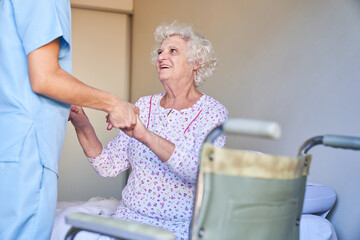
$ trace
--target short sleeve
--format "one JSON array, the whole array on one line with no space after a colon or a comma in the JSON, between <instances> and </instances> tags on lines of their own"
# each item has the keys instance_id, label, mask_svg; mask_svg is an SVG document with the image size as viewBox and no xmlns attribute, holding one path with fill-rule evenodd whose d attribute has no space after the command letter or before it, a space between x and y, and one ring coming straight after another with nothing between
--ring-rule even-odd
<instances>
[{"instance_id":1,"label":"short sleeve","mask_svg":"<svg viewBox=\"0 0 360 240\"><path fill-rule=\"evenodd\" d=\"M12 0L13 5L15 20L18 33L19 36L22 41L25 52L27 54L49 43L55 39L60 38L60 58L64 56L68 53L70 53L71 39L71 10L69 0Z\"/></svg>"}]
</instances>

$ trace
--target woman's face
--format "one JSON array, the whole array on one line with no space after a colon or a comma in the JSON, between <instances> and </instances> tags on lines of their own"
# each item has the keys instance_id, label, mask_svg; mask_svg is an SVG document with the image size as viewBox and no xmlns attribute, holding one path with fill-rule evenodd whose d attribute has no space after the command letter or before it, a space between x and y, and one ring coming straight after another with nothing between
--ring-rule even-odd
<instances>
[{"instance_id":1,"label":"woman's face","mask_svg":"<svg viewBox=\"0 0 360 240\"><path fill-rule=\"evenodd\" d=\"M188 63L188 59L189 55L188 50L187 41L186 41L177 35L173 35L163 40L163 41L158 52L158 56L156 64L159 80L163 82L171 80L176 81L179 83L186 83L193 82L194 75L194 71L193 64Z\"/></svg>"}]
</instances>

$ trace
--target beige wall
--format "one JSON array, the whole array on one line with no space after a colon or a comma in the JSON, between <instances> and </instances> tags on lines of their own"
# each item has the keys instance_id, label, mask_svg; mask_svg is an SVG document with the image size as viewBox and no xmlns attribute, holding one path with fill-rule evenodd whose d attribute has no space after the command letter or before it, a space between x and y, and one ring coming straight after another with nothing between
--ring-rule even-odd
<instances>
[{"instance_id":1,"label":"beige wall","mask_svg":"<svg viewBox=\"0 0 360 240\"><path fill-rule=\"evenodd\" d=\"M72 31L73 75L82 81L94 87L102 89L115 94L125 100L129 100L130 50L130 37L131 23L130 16L113 11L112 12L86 9L72 8ZM125 174L122 174L115 178L103 178L98 176L90 165L79 144L73 126L69 122L59 166L59 179L58 183L59 191L59 201L78 200L86 200L96 196L121 198L121 191L126 181ZM106 113L101 111L97 111L90 109L85 110L96 131L97 135L104 146L114 137L118 134L118 130L107 131L105 119Z\"/></svg>"},{"instance_id":2,"label":"beige wall","mask_svg":"<svg viewBox=\"0 0 360 240\"><path fill-rule=\"evenodd\" d=\"M360 1L315 0L311 1L279 0L184 0L180 1L164 0L135 0L133 20L131 99L133 103L141 96L163 91L162 85L158 82L156 72L150 61L150 52L154 44L153 33L158 24L175 20L191 24L212 42L216 50L219 62L218 72L200 89L221 102L228 108L231 117L253 118L278 121L283 127L283 135L281 140L276 141L229 137L229 146L258 150L275 154L295 155L298 148L305 139L317 135L329 133L360 136L360 27ZM338 201L330 217L341 240L360 239L360 231L358 227L360 220L360 193L358 186L360 179L360 152L317 147L312 150L314 157L309 180L333 186L338 195Z\"/></svg>"}]
</instances>

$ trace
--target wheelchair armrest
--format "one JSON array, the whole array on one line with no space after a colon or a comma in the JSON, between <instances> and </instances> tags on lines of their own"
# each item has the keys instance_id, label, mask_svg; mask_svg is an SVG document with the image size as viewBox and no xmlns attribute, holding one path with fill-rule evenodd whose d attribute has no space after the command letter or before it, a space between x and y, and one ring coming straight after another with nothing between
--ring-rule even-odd
<instances>
[{"instance_id":1,"label":"wheelchair armrest","mask_svg":"<svg viewBox=\"0 0 360 240\"><path fill-rule=\"evenodd\" d=\"M164 229L149 225L112 218L108 218L100 216L83 213L74 213L67 216L65 220L67 224L72 225L72 229L68 233L66 238L67 240L69 235L75 233L72 237L76 236L76 233L83 230L98 233L103 235L107 235L113 237L127 239L139 239L143 240L147 239L156 240L175 240L175 235L169 231Z\"/></svg>"}]
</instances>

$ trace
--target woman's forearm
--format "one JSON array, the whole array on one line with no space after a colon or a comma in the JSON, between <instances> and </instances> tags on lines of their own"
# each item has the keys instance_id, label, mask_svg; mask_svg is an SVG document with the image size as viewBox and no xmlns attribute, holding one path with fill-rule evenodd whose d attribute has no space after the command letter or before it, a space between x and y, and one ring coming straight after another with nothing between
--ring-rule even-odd
<instances>
[{"instance_id":1,"label":"woman's forearm","mask_svg":"<svg viewBox=\"0 0 360 240\"><path fill-rule=\"evenodd\" d=\"M94 158L101 154L103 146L97 137L94 129L91 124L90 126L84 129L81 129L75 128L76 133L80 144L86 156L90 158Z\"/></svg>"},{"instance_id":2,"label":"woman's forearm","mask_svg":"<svg viewBox=\"0 0 360 240\"><path fill-rule=\"evenodd\" d=\"M149 147L152 152L163 162L166 162L172 155L175 149L175 144L169 141L150 131L148 131L146 135L142 141L142 143Z\"/></svg>"}]
</instances>

